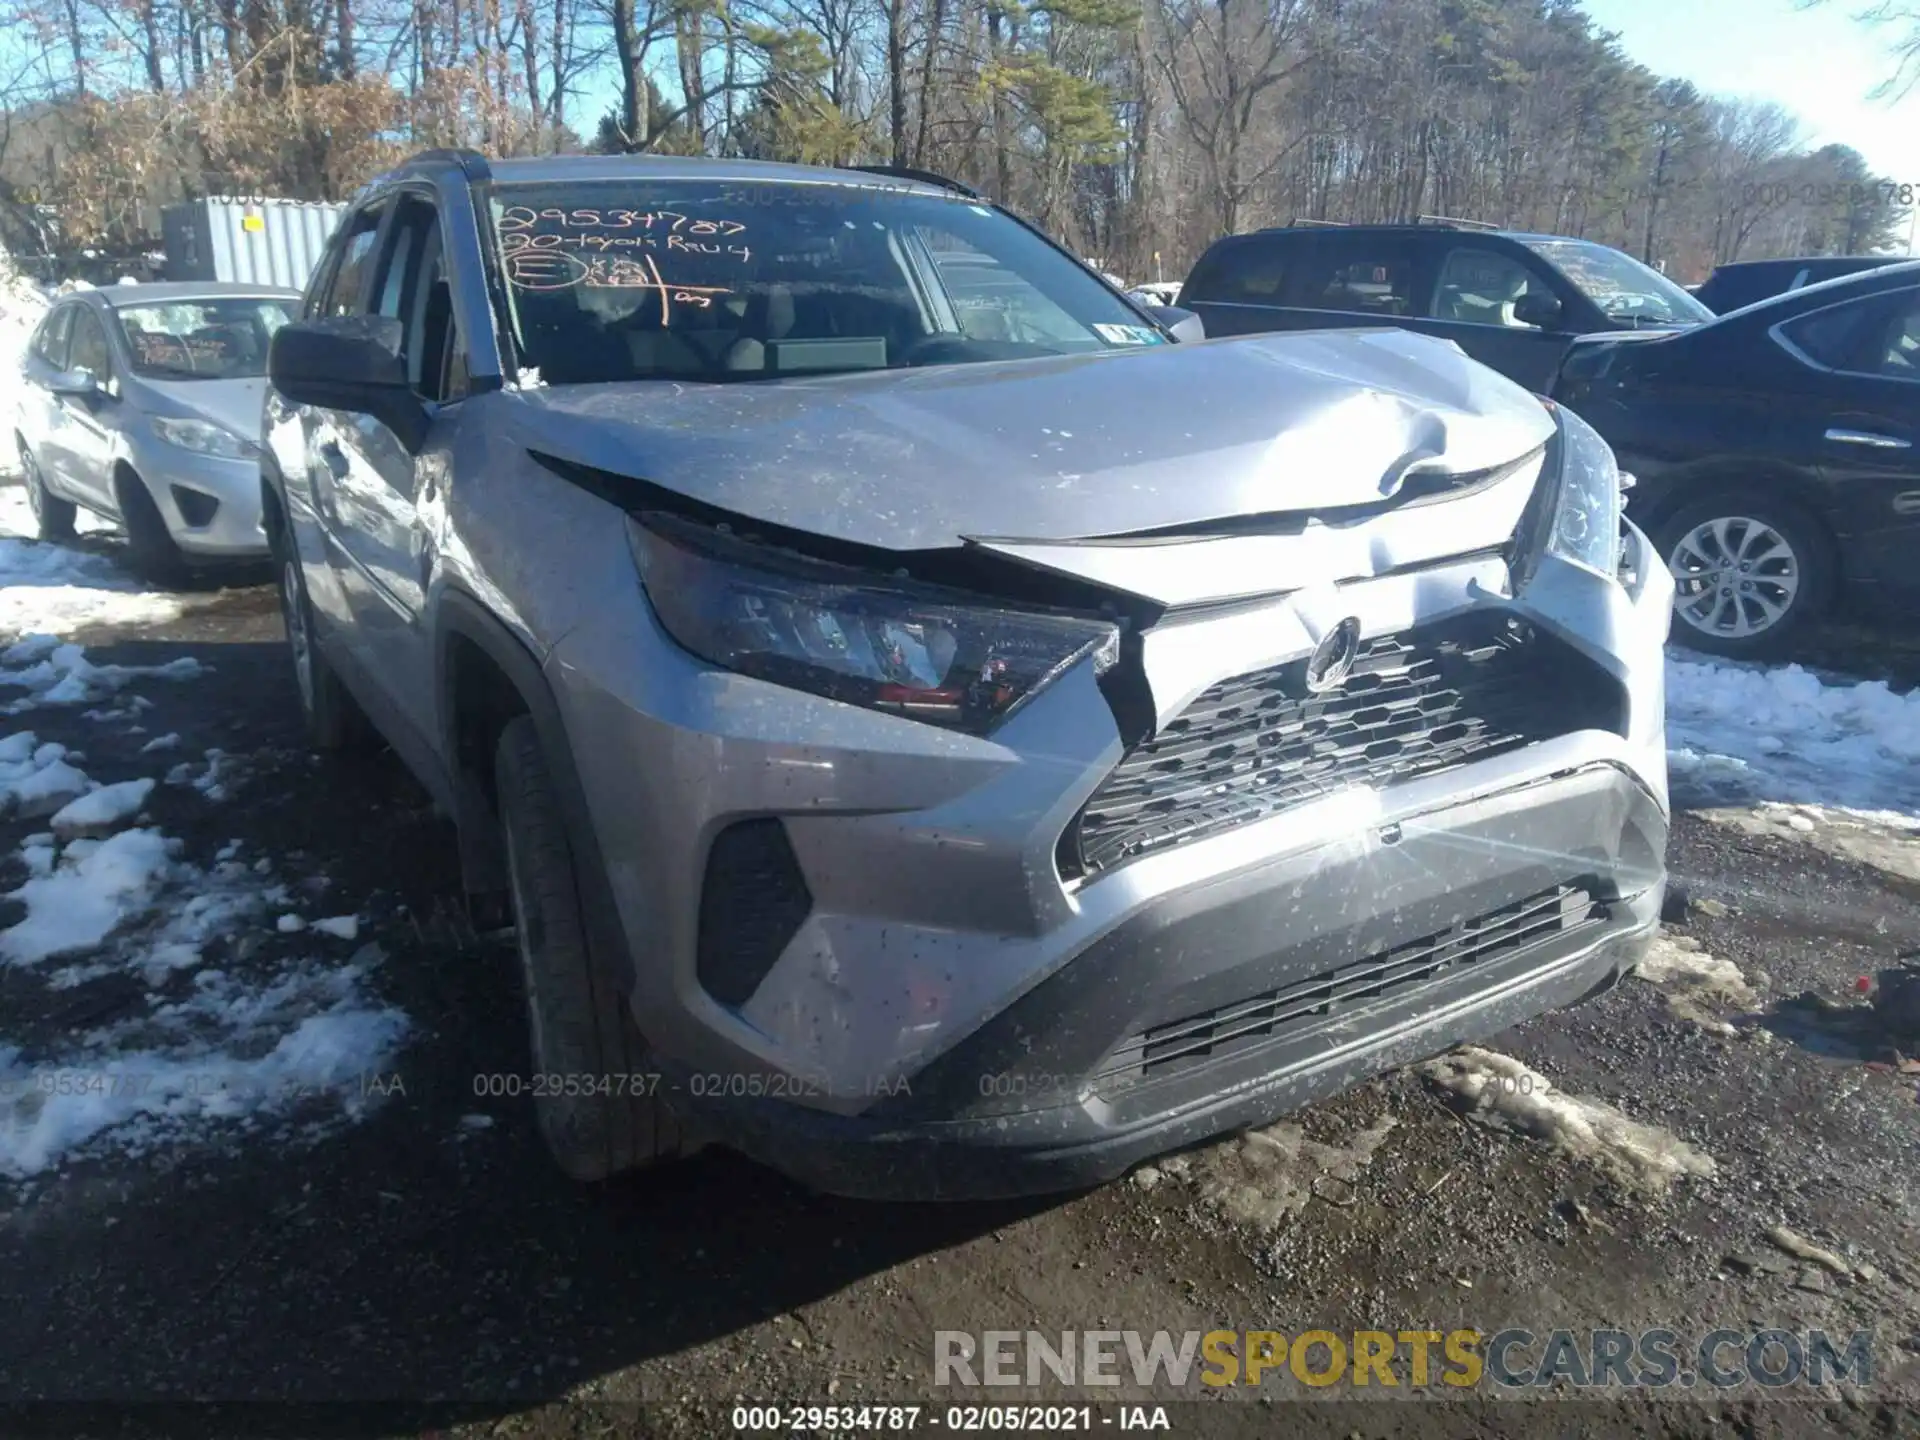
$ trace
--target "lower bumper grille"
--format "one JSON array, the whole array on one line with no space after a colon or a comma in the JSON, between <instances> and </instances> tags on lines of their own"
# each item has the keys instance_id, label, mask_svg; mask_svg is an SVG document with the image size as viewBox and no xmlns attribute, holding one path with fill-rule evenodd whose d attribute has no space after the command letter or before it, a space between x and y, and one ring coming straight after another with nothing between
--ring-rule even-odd
<instances>
[{"instance_id":1,"label":"lower bumper grille","mask_svg":"<svg viewBox=\"0 0 1920 1440\"><path fill-rule=\"evenodd\" d=\"M1168 1075L1224 1058L1320 1024L1343 1007L1421 985L1448 973L1482 965L1541 942L1604 926L1608 907L1596 899L1600 882L1584 879L1554 887L1472 919L1235 1004L1154 1026L1125 1040L1105 1061L1094 1079L1095 1090L1110 1092L1127 1084Z\"/></svg>"},{"instance_id":2,"label":"lower bumper grille","mask_svg":"<svg viewBox=\"0 0 1920 1440\"><path fill-rule=\"evenodd\" d=\"M1064 877L1089 876L1159 850L1235 828L1341 788L1392 784L1480 760L1580 729L1625 730L1624 694L1613 679L1563 643L1504 613L1480 611L1457 619L1364 641L1347 679L1319 695L1308 692L1305 658L1217 683L1121 761L1061 839L1059 861Z\"/></svg>"}]
</instances>

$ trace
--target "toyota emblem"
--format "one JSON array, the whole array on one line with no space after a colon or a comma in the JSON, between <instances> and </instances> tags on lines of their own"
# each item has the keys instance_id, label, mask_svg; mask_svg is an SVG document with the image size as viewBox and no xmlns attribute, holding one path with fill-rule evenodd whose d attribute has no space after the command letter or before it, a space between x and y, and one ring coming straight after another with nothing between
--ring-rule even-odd
<instances>
[{"instance_id":1,"label":"toyota emblem","mask_svg":"<svg viewBox=\"0 0 1920 1440\"><path fill-rule=\"evenodd\" d=\"M1347 617L1334 626L1319 642L1306 664L1305 683L1311 693L1321 693L1337 687L1348 677L1359 650L1361 635L1361 623L1356 617Z\"/></svg>"}]
</instances>

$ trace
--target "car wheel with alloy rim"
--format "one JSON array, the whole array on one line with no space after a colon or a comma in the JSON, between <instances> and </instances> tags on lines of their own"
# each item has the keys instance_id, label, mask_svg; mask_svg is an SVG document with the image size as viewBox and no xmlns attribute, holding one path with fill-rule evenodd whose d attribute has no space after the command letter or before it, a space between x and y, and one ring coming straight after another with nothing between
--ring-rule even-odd
<instances>
[{"instance_id":1,"label":"car wheel with alloy rim","mask_svg":"<svg viewBox=\"0 0 1920 1440\"><path fill-rule=\"evenodd\" d=\"M77 508L73 503L56 498L47 488L43 474L29 448L21 442L19 452L24 484L31 512L34 518L38 537L43 540L64 540L75 535Z\"/></svg>"},{"instance_id":2,"label":"car wheel with alloy rim","mask_svg":"<svg viewBox=\"0 0 1920 1440\"><path fill-rule=\"evenodd\" d=\"M1733 657L1761 656L1778 652L1797 631L1826 611L1831 568L1827 538L1815 520L1788 502L1727 492L1684 505L1659 527L1659 545L1675 584L1673 639L1679 644Z\"/></svg>"}]
</instances>

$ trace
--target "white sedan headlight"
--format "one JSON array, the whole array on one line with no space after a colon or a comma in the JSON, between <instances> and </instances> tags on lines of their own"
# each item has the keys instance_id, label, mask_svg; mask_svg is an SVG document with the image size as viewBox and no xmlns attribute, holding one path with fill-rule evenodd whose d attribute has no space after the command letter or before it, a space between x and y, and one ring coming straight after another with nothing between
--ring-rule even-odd
<instances>
[{"instance_id":1,"label":"white sedan headlight","mask_svg":"<svg viewBox=\"0 0 1920 1440\"><path fill-rule=\"evenodd\" d=\"M154 433L163 440L193 452L219 458L236 459L252 458L260 453L259 447L230 430L210 421L191 418L156 418L151 422Z\"/></svg>"},{"instance_id":2,"label":"white sedan headlight","mask_svg":"<svg viewBox=\"0 0 1920 1440\"><path fill-rule=\"evenodd\" d=\"M1618 575L1621 544L1622 482L1613 452L1596 431L1577 415L1563 407L1555 408L1562 427L1560 464L1561 472L1557 505L1547 544L1548 552L1610 580Z\"/></svg>"}]
</instances>

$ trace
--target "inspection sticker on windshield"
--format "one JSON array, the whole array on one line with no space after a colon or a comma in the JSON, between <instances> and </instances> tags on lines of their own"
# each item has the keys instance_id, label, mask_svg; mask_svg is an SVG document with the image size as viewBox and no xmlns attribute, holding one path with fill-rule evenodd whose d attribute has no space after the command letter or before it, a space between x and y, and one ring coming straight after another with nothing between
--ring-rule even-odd
<instances>
[{"instance_id":1,"label":"inspection sticker on windshield","mask_svg":"<svg viewBox=\"0 0 1920 1440\"><path fill-rule=\"evenodd\" d=\"M1097 323L1092 327L1102 339L1113 345L1147 345L1164 343L1164 337L1150 327L1103 323Z\"/></svg>"}]
</instances>

